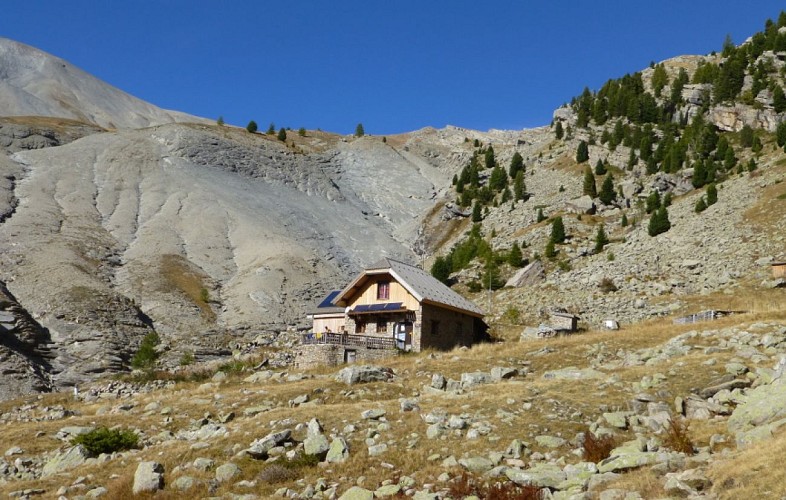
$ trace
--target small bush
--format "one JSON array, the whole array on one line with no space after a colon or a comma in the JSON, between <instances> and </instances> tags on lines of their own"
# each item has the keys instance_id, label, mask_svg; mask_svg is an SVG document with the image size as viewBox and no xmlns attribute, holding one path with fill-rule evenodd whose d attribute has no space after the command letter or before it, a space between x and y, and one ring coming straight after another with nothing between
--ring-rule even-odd
<instances>
[{"instance_id":1,"label":"small bush","mask_svg":"<svg viewBox=\"0 0 786 500\"><path fill-rule=\"evenodd\" d=\"M507 323L515 325L519 325L521 322L521 312L517 307L513 306L508 306L508 307L503 314L503 318Z\"/></svg>"},{"instance_id":2,"label":"small bush","mask_svg":"<svg viewBox=\"0 0 786 500\"><path fill-rule=\"evenodd\" d=\"M206 287L205 289L204 287L200 289L200 299L203 303L207 303L210 302L209 292Z\"/></svg>"},{"instance_id":3,"label":"small bush","mask_svg":"<svg viewBox=\"0 0 786 500\"><path fill-rule=\"evenodd\" d=\"M194 363L195 361L194 354L190 351L185 351L181 356L179 361L179 365L182 366L188 366Z\"/></svg>"},{"instance_id":4,"label":"small bush","mask_svg":"<svg viewBox=\"0 0 786 500\"><path fill-rule=\"evenodd\" d=\"M105 427L100 427L88 433L77 436L71 442L76 445L81 445L91 454L96 456L102 453L109 454L115 452L138 448L138 436L133 432L129 430L125 430L109 429Z\"/></svg>"},{"instance_id":5,"label":"small bush","mask_svg":"<svg viewBox=\"0 0 786 500\"><path fill-rule=\"evenodd\" d=\"M160 343L160 339L157 333L153 331L147 334L143 339L138 350L134 355L131 361L131 366L136 369L147 369L152 368L159 356L159 354L156 350L156 346Z\"/></svg>"},{"instance_id":6,"label":"small bush","mask_svg":"<svg viewBox=\"0 0 786 500\"><path fill-rule=\"evenodd\" d=\"M475 293L476 293L482 290L482 288L481 284L477 281L472 281L467 284L467 285L470 292Z\"/></svg>"},{"instance_id":7,"label":"small bush","mask_svg":"<svg viewBox=\"0 0 786 500\"><path fill-rule=\"evenodd\" d=\"M266 467L259 473L258 478L260 481L273 484L291 481L299 478L299 474L293 469L289 468L277 463L272 463Z\"/></svg>"},{"instance_id":8,"label":"small bush","mask_svg":"<svg viewBox=\"0 0 786 500\"><path fill-rule=\"evenodd\" d=\"M530 485L522 486L514 483L510 481L500 482L489 484L481 481L463 471L461 475L455 478L448 483L448 496L455 498L464 498L470 496L499 500L541 500L543 497L539 487Z\"/></svg>"},{"instance_id":9,"label":"small bush","mask_svg":"<svg viewBox=\"0 0 786 500\"><path fill-rule=\"evenodd\" d=\"M614 284L613 280L607 277L603 277L600 281L598 285L601 291L605 293L614 292L618 290L617 286Z\"/></svg>"},{"instance_id":10,"label":"small bush","mask_svg":"<svg viewBox=\"0 0 786 500\"><path fill-rule=\"evenodd\" d=\"M691 455L695 454L694 445L688 434L687 428L683 420L677 420L671 419L665 430L665 434L663 440L665 446L675 451Z\"/></svg>"},{"instance_id":11,"label":"small bush","mask_svg":"<svg viewBox=\"0 0 786 500\"><path fill-rule=\"evenodd\" d=\"M595 463L601 462L610 456L611 451L616 447L616 441L614 437L606 435L606 436L597 437L587 429L584 434L585 436L582 445L583 456L584 460Z\"/></svg>"}]
</instances>

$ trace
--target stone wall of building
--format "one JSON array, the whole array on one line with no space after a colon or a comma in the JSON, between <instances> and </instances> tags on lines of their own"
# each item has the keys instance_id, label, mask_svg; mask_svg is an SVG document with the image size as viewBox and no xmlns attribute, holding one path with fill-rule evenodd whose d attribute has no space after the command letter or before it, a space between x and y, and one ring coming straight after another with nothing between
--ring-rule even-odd
<instances>
[{"instance_id":1,"label":"stone wall of building","mask_svg":"<svg viewBox=\"0 0 786 500\"><path fill-rule=\"evenodd\" d=\"M420 350L431 348L442 350L448 350L458 346L471 346L474 338L474 317L454 311L423 304L422 310L419 346ZM436 334L433 330L436 325Z\"/></svg>"},{"instance_id":2,"label":"stone wall of building","mask_svg":"<svg viewBox=\"0 0 786 500\"><path fill-rule=\"evenodd\" d=\"M326 365L333 366L339 365L344 363L347 350L355 351L355 362L370 362L391 356L396 356L398 351L391 349L370 349L362 347L320 344L315 344L311 345L301 345L296 348L294 364L297 369L308 369L313 367Z\"/></svg>"}]
</instances>

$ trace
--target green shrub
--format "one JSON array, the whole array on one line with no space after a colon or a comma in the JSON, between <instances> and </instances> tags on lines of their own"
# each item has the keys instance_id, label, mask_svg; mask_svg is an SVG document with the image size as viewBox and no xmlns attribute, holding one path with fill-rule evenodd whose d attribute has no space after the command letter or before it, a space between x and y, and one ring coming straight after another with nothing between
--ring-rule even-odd
<instances>
[{"instance_id":1,"label":"green shrub","mask_svg":"<svg viewBox=\"0 0 786 500\"><path fill-rule=\"evenodd\" d=\"M95 456L104 453L109 454L115 452L138 448L138 436L133 432L129 430L125 430L109 429L105 427L100 427L90 432L77 436L72 440L72 444L81 445L91 454Z\"/></svg>"},{"instance_id":2,"label":"green shrub","mask_svg":"<svg viewBox=\"0 0 786 500\"><path fill-rule=\"evenodd\" d=\"M136 369L144 369L151 368L155 363L158 358L159 354L156 350L156 346L160 343L160 339L157 333L153 331L147 334L142 341L139 348L131 360L131 366Z\"/></svg>"},{"instance_id":3,"label":"green shrub","mask_svg":"<svg viewBox=\"0 0 786 500\"><path fill-rule=\"evenodd\" d=\"M195 362L195 358L193 352L189 351L185 351L181 356L179 362L180 366L188 366L194 363Z\"/></svg>"}]
</instances>

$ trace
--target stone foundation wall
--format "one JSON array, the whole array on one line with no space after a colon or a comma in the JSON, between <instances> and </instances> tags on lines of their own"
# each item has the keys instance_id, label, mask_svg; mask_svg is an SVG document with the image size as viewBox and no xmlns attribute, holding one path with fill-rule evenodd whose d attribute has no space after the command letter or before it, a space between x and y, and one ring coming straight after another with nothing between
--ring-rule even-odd
<instances>
[{"instance_id":1,"label":"stone foundation wall","mask_svg":"<svg viewBox=\"0 0 786 500\"><path fill-rule=\"evenodd\" d=\"M298 369L307 369L323 365L334 366L339 365L344 363L346 349L355 351L356 359L356 363L373 361L388 357L397 355L397 351L390 349L370 349L362 347L335 345L316 344L318 345L301 345L296 348L294 365Z\"/></svg>"}]
</instances>

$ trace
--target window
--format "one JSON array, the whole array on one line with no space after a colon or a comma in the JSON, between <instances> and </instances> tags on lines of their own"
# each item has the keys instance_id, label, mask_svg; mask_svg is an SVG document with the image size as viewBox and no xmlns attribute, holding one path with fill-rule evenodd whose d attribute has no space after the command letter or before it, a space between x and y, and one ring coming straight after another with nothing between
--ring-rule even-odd
<instances>
[{"instance_id":1,"label":"window","mask_svg":"<svg viewBox=\"0 0 786 500\"><path fill-rule=\"evenodd\" d=\"M387 333L388 324L387 320L378 320L376 324L377 332L379 334L383 334Z\"/></svg>"},{"instance_id":2,"label":"window","mask_svg":"<svg viewBox=\"0 0 786 500\"><path fill-rule=\"evenodd\" d=\"M390 282L386 281L382 281L377 283L377 300L388 300L390 293Z\"/></svg>"},{"instance_id":3,"label":"window","mask_svg":"<svg viewBox=\"0 0 786 500\"><path fill-rule=\"evenodd\" d=\"M356 333L366 333L366 323L367 322L358 320L356 323L356 327L355 329Z\"/></svg>"}]
</instances>

